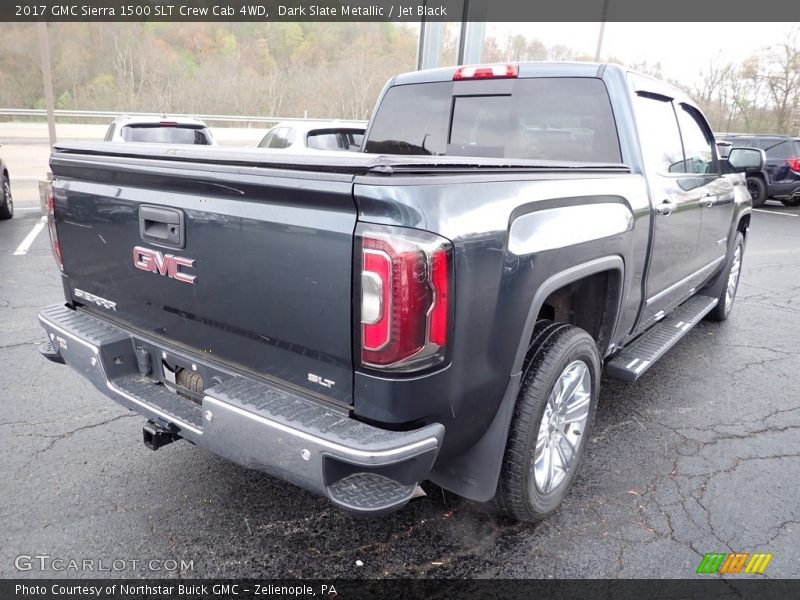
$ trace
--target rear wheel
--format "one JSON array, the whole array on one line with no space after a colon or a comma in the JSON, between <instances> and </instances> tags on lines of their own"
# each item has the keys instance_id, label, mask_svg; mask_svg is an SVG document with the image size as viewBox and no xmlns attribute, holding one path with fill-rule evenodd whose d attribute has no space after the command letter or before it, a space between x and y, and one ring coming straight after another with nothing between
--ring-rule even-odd
<instances>
[{"instance_id":1,"label":"rear wheel","mask_svg":"<svg viewBox=\"0 0 800 600\"><path fill-rule=\"evenodd\" d=\"M710 319L716 321L723 321L727 319L731 311L737 291L741 272L744 247L744 239L740 231L735 239L732 253L727 262L726 279L726 283L718 298L718 304L709 314Z\"/></svg>"},{"instance_id":2,"label":"rear wheel","mask_svg":"<svg viewBox=\"0 0 800 600\"><path fill-rule=\"evenodd\" d=\"M746 180L748 190L752 200L752 205L757 208L763 206L766 201L766 186L764 180L759 177L748 177Z\"/></svg>"},{"instance_id":3,"label":"rear wheel","mask_svg":"<svg viewBox=\"0 0 800 600\"><path fill-rule=\"evenodd\" d=\"M544 518L556 509L565 496L575 476L586 449L596 409L599 387L600 358L595 341L583 330L570 325L540 321L534 331L533 341L528 354L528 360L510 429L495 501L502 512L517 520L532 522Z\"/></svg>"},{"instance_id":4,"label":"rear wheel","mask_svg":"<svg viewBox=\"0 0 800 600\"><path fill-rule=\"evenodd\" d=\"M0 219L3 220L12 218L14 213L13 200L9 181L4 175L0 175Z\"/></svg>"}]
</instances>

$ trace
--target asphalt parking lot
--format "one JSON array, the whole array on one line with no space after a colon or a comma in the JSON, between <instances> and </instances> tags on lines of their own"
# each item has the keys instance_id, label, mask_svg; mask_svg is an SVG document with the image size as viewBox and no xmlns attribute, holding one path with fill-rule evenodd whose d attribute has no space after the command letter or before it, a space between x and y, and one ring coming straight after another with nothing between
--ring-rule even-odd
<instances>
[{"instance_id":1,"label":"asphalt parking lot","mask_svg":"<svg viewBox=\"0 0 800 600\"><path fill-rule=\"evenodd\" d=\"M141 443L142 419L103 396L70 369L44 361L36 350L44 335L35 318L40 308L63 299L45 228L25 254L14 254L39 219L35 186L29 182L16 187L17 217L0 223L0 408L0 537L0 577L104 576L110 573L41 570L35 562L29 571L17 571L14 560L21 554L125 564L114 576L229 577L693 577L704 552L760 551L775 554L763 577L800 577L800 351L800 210L771 204L754 213L737 303L727 324L702 323L639 382L631 385L605 379L589 457L560 511L535 527L504 521L450 496L418 498L402 511L378 520L354 519L332 508L327 502L263 474L241 468L183 442L152 452ZM187 566L169 571L170 559Z\"/></svg>"}]
</instances>

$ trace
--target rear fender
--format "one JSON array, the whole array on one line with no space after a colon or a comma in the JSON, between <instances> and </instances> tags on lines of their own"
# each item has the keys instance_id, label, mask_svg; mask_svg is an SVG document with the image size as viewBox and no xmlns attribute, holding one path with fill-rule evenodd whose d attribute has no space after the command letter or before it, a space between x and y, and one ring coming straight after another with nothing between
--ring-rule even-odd
<instances>
[{"instance_id":1,"label":"rear fender","mask_svg":"<svg viewBox=\"0 0 800 600\"><path fill-rule=\"evenodd\" d=\"M434 468L429 478L433 482L459 495L475 501L483 502L491 499L495 493L504 455L511 420L522 377L522 368L537 319L544 302L550 294L569 284L591 275L605 271L614 270L619 271L620 281L623 281L624 265L622 257L614 255L596 259L552 275L541 285L534 296L519 340L512 373L510 377L499 408L491 424L483 437L468 450L441 467ZM617 302L618 310L621 297Z\"/></svg>"}]
</instances>

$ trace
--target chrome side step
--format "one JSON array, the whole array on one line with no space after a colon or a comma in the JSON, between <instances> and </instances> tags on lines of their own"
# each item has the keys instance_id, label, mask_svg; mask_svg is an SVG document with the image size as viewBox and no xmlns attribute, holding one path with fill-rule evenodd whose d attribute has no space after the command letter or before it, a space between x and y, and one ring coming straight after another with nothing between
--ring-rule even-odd
<instances>
[{"instance_id":1,"label":"chrome side step","mask_svg":"<svg viewBox=\"0 0 800 600\"><path fill-rule=\"evenodd\" d=\"M624 349L606 365L607 375L629 382L635 381L643 374L662 356L694 327L701 319L717 305L719 299L698 295L691 298L683 304L674 312L646 332Z\"/></svg>"}]
</instances>

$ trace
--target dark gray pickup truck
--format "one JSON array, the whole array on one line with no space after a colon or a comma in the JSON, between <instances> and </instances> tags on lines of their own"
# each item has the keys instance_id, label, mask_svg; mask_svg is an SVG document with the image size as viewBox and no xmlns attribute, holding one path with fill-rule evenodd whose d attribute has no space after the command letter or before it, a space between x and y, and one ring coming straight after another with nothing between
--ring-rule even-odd
<instances>
[{"instance_id":1,"label":"dark gray pickup truck","mask_svg":"<svg viewBox=\"0 0 800 600\"><path fill-rule=\"evenodd\" d=\"M704 316L720 321L728 318L737 288L752 206L741 176L732 173L764 160L760 150L732 150L729 159L720 160L707 122L690 99L662 83L609 64L515 64L440 69L399 75L387 84L377 104L360 153L331 157L266 155L245 149L164 147L107 143L58 145L51 157L50 235L67 302L44 309L39 318L50 339L40 349L47 358L70 365L106 395L145 417L144 442L154 450L180 437L249 468L261 470L328 497L337 506L356 513L381 514L405 505L423 480L478 502L492 501L514 519L537 520L554 510L566 493L589 441L602 370L615 377L634 381Z\"/></svg>"}]
</instances>

